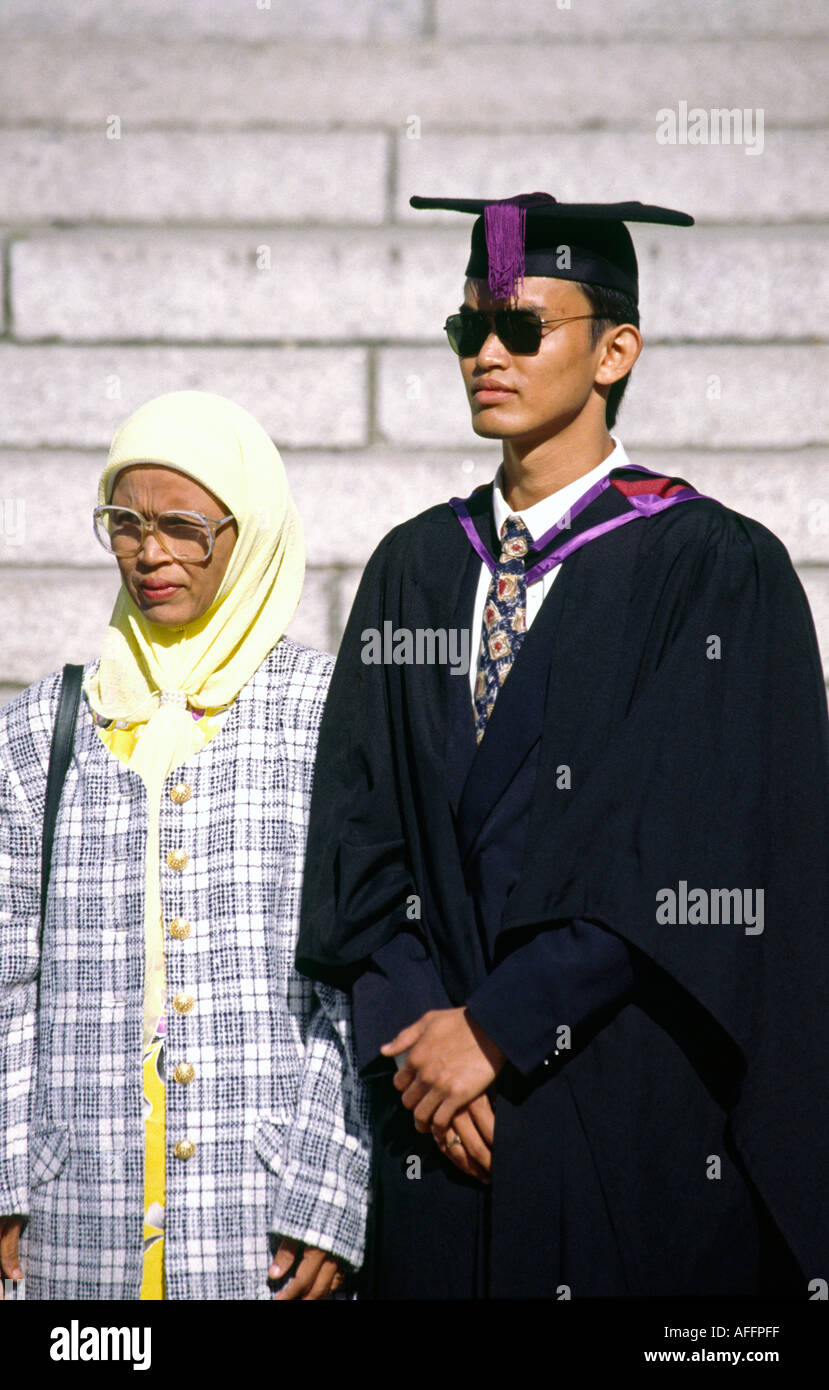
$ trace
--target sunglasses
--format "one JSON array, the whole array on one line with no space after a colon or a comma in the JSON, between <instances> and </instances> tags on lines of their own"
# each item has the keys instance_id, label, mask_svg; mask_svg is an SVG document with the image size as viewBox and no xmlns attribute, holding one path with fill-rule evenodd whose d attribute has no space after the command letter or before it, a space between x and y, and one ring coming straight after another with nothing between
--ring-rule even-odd
<instances>
[{"instance_id":1,"label":"sunglasses","mask_svg":"<svg viewBox=\"0 0 829 1390\"><path fill-rule=\"evenodd\" d=\"M521 355L535 354L538 350L542 339L542 328L549 325L557 325L581 319L592 319L600 316L594 314L574 316L555 320L541 320L536 311L523 309L503 309L490 313L477 310L466 310L449 316L444 326L450 346L459 357L476 356L492 331L509 352Z\"/></svg>"}]
</instances>

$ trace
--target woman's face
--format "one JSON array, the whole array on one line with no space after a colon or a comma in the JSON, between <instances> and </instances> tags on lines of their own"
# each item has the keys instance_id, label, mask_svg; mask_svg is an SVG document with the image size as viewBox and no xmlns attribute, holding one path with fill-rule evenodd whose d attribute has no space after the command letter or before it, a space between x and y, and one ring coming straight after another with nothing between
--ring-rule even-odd
<instances>
[{"instance_id":1,"label":"woman's face","mask_svg":"<svg viewBox=\"0 0 829 1390\"><path fill-rule=\"evenodd\" d=\"M124 585L136 604L151 622L171 628L187 625L201 617L213 602L230 559L238 532L235 520L216 532L213 549L208 559L196 562L174 560L160 543L156 533L147 533L142 549L135 557L117 559ZM215 521L227 514L227 508L210 492L194 480L171 468L150 464L135 464L119 472L109 504L134 509L150 521L165 511L195 511Z\"/></svg>"}]
</instances>

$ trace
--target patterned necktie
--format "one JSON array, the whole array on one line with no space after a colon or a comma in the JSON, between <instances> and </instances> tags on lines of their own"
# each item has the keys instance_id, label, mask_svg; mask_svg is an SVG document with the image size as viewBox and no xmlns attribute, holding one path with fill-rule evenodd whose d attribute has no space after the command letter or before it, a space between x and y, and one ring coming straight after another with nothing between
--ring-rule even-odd
<instances>
[{"instance_id":1,"label":"patterned necktie","mask_svg":"<svg viewBox=\"0 0 829 1390\"><path fill-rule=\"evenodd\" d=\"M526 597L525 558L532 538L520 517L509 516L501 527L501 554L490 583L484 608L474 699L476 739L480 743L499 690L509 673L526 634Z\"/></svg>"}]
</instances>

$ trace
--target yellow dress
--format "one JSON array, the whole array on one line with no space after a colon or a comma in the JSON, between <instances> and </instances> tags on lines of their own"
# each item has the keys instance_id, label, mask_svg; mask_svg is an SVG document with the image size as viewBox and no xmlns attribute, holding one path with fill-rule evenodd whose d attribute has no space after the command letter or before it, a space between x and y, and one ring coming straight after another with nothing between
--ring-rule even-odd
<instances>
[{"instance_id":1,"label":"yellow dress","mask_svg":"<svg viewBox=\"0 0 829 1390\"><path fill-rule=\"evenodd\" d=\"M145 1032L143 1067L143 1112L145 1131L145 1161L142 1283L140 1293L140 1300L160 1301L166 1298L164 1263L164 1229L166 1186L166 1083L164 1063L164 1047L166 1032L166 1004L149 1038ZM94 715L98 732L109 751L122 762L129 763L141 726L129 725L125 720L109 722ZM145 999L164 997L165 985L163 959L164 939L163 922L159 920L156 948L160 947L160 954L151 955L148 948L145 984ZM218 732L228 709L203 715L201 729L206 743Z\"/></svg>"},{"instance_id":2,"label":"yellow dress","mask_svg":"<svg viewBox=\"0 0 829 1390\"><path fill-rule=\"evenodd\" d=\"M143 1232L143 1274L140 1295L141 1300L163 1300L165 1296L164 1263L164 1227L166 1164L164 1045L166 1026L166 1011L161 1016L150 1048L145 1055L143 1064L145 1143L144 1219Z\"/></svg>"}]
</instances>

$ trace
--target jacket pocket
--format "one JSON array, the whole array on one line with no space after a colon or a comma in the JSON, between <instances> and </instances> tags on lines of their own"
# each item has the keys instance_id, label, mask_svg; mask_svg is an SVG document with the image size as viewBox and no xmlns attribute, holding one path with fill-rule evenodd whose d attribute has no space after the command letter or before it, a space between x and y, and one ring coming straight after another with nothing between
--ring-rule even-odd
<instances>
[{"instance_id":1,"label":"jacket pocket","mask_svg":"<svg viewBox=\"0 0 829 1390\"><path fill-rule=\"evenodd\" d=\"M272 1114L264 1114L259 1116L256 1122L253 1139L254 1149L261 1162L276 1175L281 1171L282 1163L281 1153L284 1137L289 1121L286 1117L278 1117Z\"/></svg>"},{"instance_id":2,"label":"jacket pocket","mask_svg":"<svg viewBox=\"0 0 829 1390\"><path fill-rule=\"evenodd\" d=\"M70 1143L69 1130L67 1124L32 1132L29 1142L29 1188L33 1190L56 1177L64 1166L69 1151Z\"/></svg>"}]
</instances>

